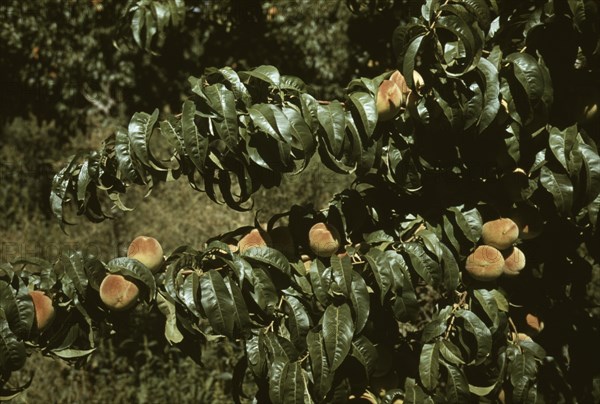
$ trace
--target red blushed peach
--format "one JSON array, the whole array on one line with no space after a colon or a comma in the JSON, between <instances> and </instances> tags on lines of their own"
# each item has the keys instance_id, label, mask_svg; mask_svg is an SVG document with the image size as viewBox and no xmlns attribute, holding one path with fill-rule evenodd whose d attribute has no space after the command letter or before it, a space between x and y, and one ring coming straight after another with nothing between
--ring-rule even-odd
<instances>
[{"instance_id":1,"label":"red blushed peach","mask_svg":"<svg viewBox=\"0 0 600 404\"><path fill-rule=\"evenodd\" d=\"M309 231L309 243L312 250L317 256L324 257L330 257L336 253L340 247L340 235L338 231L334 226L320 222L313 225Z\"/></svg>"},{"instance_id":2,"label":"red blushed peach","mask_svg":"<svg viewBox=\"0 0 600 404\"><path fill-rule=\"evenodd\" d=\"M379 121L388 121L394 118L402 109L405 102L405 98L399 86L394 82L390 80L383 80L379 87L376 99L376 104Z\"/></svg>"},{"instance_id":3,"label":"red blushed peach","mask_svg":"<svg viewBox=\"0 0 600 404\"><path fill-rule=\"evenodd\" d=\"M465 268L471 277L480 281L491 281L496 279L503 273L504 263L504 259L501 253L495 248L487 245L483 245L476 248L475 251L468 256L466 261Z\"/></svg>"},{"instance_id":4,"label":"red blushed peach","mask_svg":"<svg viewBox=\"0 0 600 404\"><path fill-rule=\"evenodd\" d=\"M33 302L35 313L35 318L38 331L42 331L45 329L51 324L55 317L55 310L53 304L52 299L45 294L41 291L32 291L28 293L31 297Z\"/></svg>"},{"instance_id":5,"label":"red blushed peach","mask_svg":"<svg viewBox=\"0 0 600 404\"><path fill-rule=\"evenodd\" d=\"M127 257L137 260L146 266L151 272L155 273L161 268L163 261L163 249L159 242L154 237L138 236L130 243L127 253Z\"/></svg>"},{"instance_id":6,"label":"red blushed peach","mask_svg":"<svg viewBox=\"0 0 600 404\"><path fill-rule=\"evenodd\" d=\"M238 243L238 248L240 253L244 253L249 249L253 247L266 247L271 245L271 238L267 233L255 228L250 231L249 233L242 237Z\"/></svg>"},{"instance_id":7,"label":"red blushed peach","mask_svg":"<svg viewBox=\"0 0 600 404\"><path fill-rule=\"evenodd\" d=\"M503 271L504 275L509 276L516 276L520 274L521 270L525 267L526 263L525 255L520 249L516 247L512 247L505 255L504 253L505 261Z\"/></svg>"},{"instance_id":8,"label":"red blushed peach","mask_svg":"<svg viewBox=\"0 0 600 404\"><path fill-rule=\"evenodd\" d=\"M136 304L139 294L139 289L136 284L128 280L121 275L113 274L108 274L101 283L99 292L102 302L109 308L115 311L122 311L130 308Z\"/></svg>"},{"instance_id":9,"label":"red blushed peach","mask_svg":"<svg viewBox=\"0 0 600 404\"><path fill-rule=\"evenodd\" d=\"M510 248L519 236L519 229L516 223L512 220L508 218L501 218L495 220L489 221L483 224L482 229L482 239L484 244L494 247L500 250L504 250Z\"/></svg>"}]
</instances>

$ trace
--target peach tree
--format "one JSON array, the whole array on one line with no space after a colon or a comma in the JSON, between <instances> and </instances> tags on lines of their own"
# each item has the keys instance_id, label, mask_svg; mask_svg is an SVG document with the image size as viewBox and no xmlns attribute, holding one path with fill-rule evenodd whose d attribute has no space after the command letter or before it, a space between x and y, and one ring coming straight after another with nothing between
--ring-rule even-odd
<instances>
[{"instance_id":1,"label":"peach tree","mask_svg":"<svg viewBox=\"0 0 600 404\"><path fill-rule=\"evenodd\" d=\"M268 64L244 71L211 67L198 77L190 77L191 93L176 115L138 112L97 150L72 156L53 181L50 199L53 211L63 227L74 213L97 223L108 218L110 208L129 209L121 198L133 184L151 189L160 182L183 180L215 201L237 210L250 209L255 191L278 186L283 176L300 173L317 154L325 170L354 176L354 185L335 195L324 209L295 205L275 216L211 238L199 249L187 245L164 253L154 238L135 239L127 256L105 262L85 252L68 253L51 262L25 257L0 266L0 384L3 396L11 397L28 386L9 387L10 373L22 368L32 349L78 364L91 354L114 314L140 304L164 317L164 338L199 362L205 341L241 341L245 353L233 370L233 398L237 402L253 398L244 388L252 380L258 402L344 402L351 398L377 402L528 402L591 400L599 331L589 287L599 257L600 161L597 150L599 39L598 2L589 1L428 0L420 4L420 14L397 27L392 39L398 69L373 78L356 78L348 84L344 100L316 100L300 78L284 75ZM376 12L391 2L349 0L347 5L357 12Z\"/></svg>"}]
</instances>

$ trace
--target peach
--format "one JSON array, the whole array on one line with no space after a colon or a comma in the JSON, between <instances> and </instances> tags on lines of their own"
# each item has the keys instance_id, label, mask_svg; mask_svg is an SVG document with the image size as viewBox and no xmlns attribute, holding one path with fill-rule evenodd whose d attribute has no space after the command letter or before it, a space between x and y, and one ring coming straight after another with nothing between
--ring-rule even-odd
<instances>
[{"instance_id":1,"label":"peach","mask_svg":"<svg viewBox=\"0 0 600 404\"><path fill-rule=\"evenodd\" d=\"M494 247L500 250L505 250L511 247L518 238L519 236L519 229L516 223L512 220L508 218L500 218L495 220L489 221L483 224L482 229L482 239L484 244Z\"/></svg>"},{"instance_id":2,"label":"peach","mask_svg":"<svg viewBox=\"0 0 600 404\"><path fill-rule=\"evenodd\" d=\"M472 278L481 281L491 281L497 279L503 272L504 264L505 264L503 256L496 248L487 245L483 245L476 248L475 251L468 256L466 261L465 268Z\"/></svg>"},{"instance_id":3,"label":"peach","mask_svg":"<svg viewBox=\"0 0 600 404\"><path fill-rule=\"evenodd\" d=\"M127 257L137 260L147 267L151 272L156 273L161 267L164 259L162 246L160 244L154 237L138 236L130 243L127 253Z\"/></svg>"},{"instance_id":4,"label":"peach","mask_svg":"<svg viewBox=\"0 0 600 404\"><path fill-rule=\"evenodd\" d=\"M517 247L513 247L508 253L504 255L505 261L503 271L504 275L509 276L515 276L519 275L520 271L525 267L526 261L524 253Z\"/></svg>"},{"instance_id":5,"label":"peach","mask_svg":"<svg viewBox=\"0 0 600 404\"><path fill-rule=\"evenodd\" d=\"M51 324L55 317L55 311L52 300L51 298L41 291L35 291L28 292L33 302L35 313L35 318L38 331L42 331L45 329Z\"/></svg>"},{"instance_id":6,"label":"peach","mask_svg":"<svg viewBox=\"0 0 600 404\"><path fill-rule=\"evenodd\" d=\"M315 254L320 257L330 257L336 253L340 247L340 235L337 229L332 225L320 222L312 226L309 232L309 241L310 247Z\"/></svg>"},{"instance_id":7,"label":"peach","mask_svg":"<svg viewBox=\"0 0 600 404\"><path fill-rule=\"evenodd\" d=\"M376 99L376 105L379 121L388 121L394 118L402 109L405 102L405 97L401 89L394 81L388 80L383 80L379 87Z\"/></svg>"},{"instance_id":8,"label":"peach","mask_svg":"<svg viewBox=\"0 0 600 404\"><path fill-rule=\"evenodd\" d=\"M99 292L102 302L109 308L115 311L122 311L130 308L135 305L139 296L139 289L136 284L126 279L124 276L116 274L108 274L101 283Z\"/></svg>"},{"instance_id":9,"label":"peach","mask_svg":"<svg viewBox=\"0 0 600 404\"><path fill-rule=\"evenodd\" d=\"M253 247L268 247L271 243L271 238L267 233L255 228L248 233L239 240L238 244L238 248L240 253L244 253L249 249Z\"/></svg>"}]
</instances>

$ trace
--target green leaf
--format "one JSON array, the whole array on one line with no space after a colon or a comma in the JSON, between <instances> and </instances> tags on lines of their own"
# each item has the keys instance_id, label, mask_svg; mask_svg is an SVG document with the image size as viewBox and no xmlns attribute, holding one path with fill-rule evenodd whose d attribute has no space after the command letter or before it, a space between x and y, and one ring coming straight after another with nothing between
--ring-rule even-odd
<instances>
[{"instance_id":1,"label":"green leaf","mask_svg":"<svg viewBox=\"0 0 600 404\"><path fill-rule=\"evenodd\" d=\"M477 67L478 71L484 80L485 84L484 100L483 109L479 118L478 125L478 129L479 133L483 132L494 120L500 108L500 102L499 98L500 90L497 68L491 62L484 58L480 58Z\"/></svg>"},{"instance_id":2,"label":"green leaf","mask_svg":"<svg viewBox=\"0 0 600 404\"><path fill-rule=\"evenodd\" d=\"M88 286L88 279L84 267L84 261L83 254L79 251L76 251L68 253L64 253L63 257L64 263L63 267L66 274L82 299L84 299L86 294L86 290ZM67 281L63 278L63 282Z\"/></svg>"},{"instance_id":3,"label":"green leaf","mask_svg":"<svg viewBox=\"0 0 600 404\"><path fill-rule=\"evenodd\" d=\"M311 320L305 307L300 300L292 296L287 296L283 299L286 302L285 311L287 315L286 323L290 334L291 341L293 342L297 349L302 350L306 349L306 338L311 325Z\"/></svg>"},{"instance_id":4,"label":"green leaf","mask_svg":"<svg viewBox=\"0 0 600 404\"><path fill-rule=\"evenodd\" d=\"M331 388L333 380L334 373L328 362L322 332L316 332L311 329L307 335L307 343L310 360L314 386L314 394L317 402L321 402L325 397Z\"/></svg>"},{"instance_id":5,"label":"green leaf","mask_svg":"<svg viewBox=\"0 0 600 404\"><path fill-rule=\"evenodd\" d=\"M24 343L18 340L17 338L10 329L3 310L0 310L0 372L3 373L15 371L23 367L26 360L26 353Z\"/></svg>"},{"instance_id":6,"label":"green leaf","mask_svg":"<svg viewBox=\"0 0 600 404\"><path fill-rule=\"evenodd\" d=\"M478 242L481 236L482 223L482 219L479 211L475 208L465 211L456 207L448 208L454 215L455 220L458 226L468 240L474 243Z\"/></svg>"},{"instance_id":7,"label":"green leaf","mask_svg":"<svg viewBox=\"0 0 600 404\"><path fill-rule=\"evenodd\" d=\"M120 172L123 179L133 182L139 182L142 175L140 169L133 160L133 152L131 149L131 145L128 134L124 129L118 128L116 132L115 145L115 154L118 165L118 171Z\"/></svg>"},{"instance_id":8,"label":"green leaf","mask_svg":"<svg viewBox=\"0 0 600 404\"><path fill-rule=\"evenodd\" d=\"M53 350L51 352L62 359L70 359L87 357L97 349L95 348L85 349L81 349L65 348L67 349Z\"/></svg>"},{"instance_id":9,"label":"green leaf","mask_svg":"<svg viewBox=\"0 0 600 404\"><path fill-rule=\"evenodd\" d=\"M452 403L469 402L469 385L467 381L467 378L461 368L452 364L446 363L445 361L441 361L442 365L446 368L447 372L446 384L445 389L447 401Z\"/></svg>"},{"instance_id":10,"label":"green leaf","mask_svg":"<svg viewBox=\"0 0 600 404\"><path fill-rule=\"evenodd\" d=\"M204 174L206 170L206 161L208 154L208 139L200 134L196 125L195 120L196 107L194 102L190 100L186 100L183 104L181 122L185 149L190 159L198 171L202 174Z\"/></svg>"},{"instance_id":11,"label":"green leaf","mask_svg":"<svg viewBox=\"0 0 600 404\"><path fill-rule=\"evenodd\" d=\"M150 115L144 112L138 112L133 115L128 126L128 136L131 150L136 157L146 166L150 166L148 144L151 135L155 124L158 118L158 109L155 109L152 115Z\"/></svg>"},{"instance_id":12,"label":"green leaf","mask_svg":"<svg viewBox=\"0 0 600 404\"><path fill-rule=\"evenodd\" d=\"M370 311L370 297L366 283L360 274L356 271L352 271L352 278L350 298L355 315L355 334L359 334L363 329L367 322Z\"/></svg>"},{"instance_id":13,"label":"green leaf","mask_svg":"<svg viewBox=\"0 0 600 404\"><path fill-rule=\"evenodd\" d=\"M584 183L585 187L584 201L583 204L587 205L595 200L600 193L600 158L598 155L597 151L587 144L583 143L580 143L579 147L582 157L585 179Z\"/></svg>"},{"instance_id":14,"label":"green leaf","mask_svg":"<svg viewBox=\"0 0 600 404\"><path fill-rule=\"evenodd\" d=\"M19 283L19 287L16 291L7 283L0 280L0 308L4 311L6 319L11 330L17 338L24 340L28 338L32 329L34 320L34 308L33 303L29 295L27 287L20 278L17 278Z\"/></svg>"},{"instance_id":15,"label":"green leaf","mask_svg":"<svg viewBox=\"0 0 600 404\"><path fill-rule=\"evenodd\" d=\"M419 34L411 40L410 44L409 44L403 59L402 73L405 78L408 87L414 88L414 83L413 74L415 63L416 58L420 47L425 36L425 34Z\"/></svg>"},{"instance_id":16,"label":"green leaf","mask_svg":"<svg viewBox=\"0 0 600 404\"><path fill-rule=\"evenodd\" d=\"M531 103L536 103L543 98L546 84L540 66L535 58L531 55L527 53L516 52L508 55L505 59L513 65L515 76L524 89Z\"/></svg>"},{"instance_id":17,"label":"green leaf","mask_svg":"<svg viewBox=\"0 0 600 404\"><path fill-rule=\"evenodd\" d=\"M351 355L357 359L364 367L367 375L371 375L374 371L377 360L378 355L376 347L373 344L366 336L360 334L352 343Z\"/></svg>"},{"instance_id":18,"label":"green leaf","mask_svg":"<svg viewBox=\"0 0 600 404\"><path fill-rule=\"evenodd\" d=\"M170 344L176 344L181 342L184 338L177 326L176 307L174 303L167 297L163 296L163 294L159 292L156 299L158 308L165 317L165 329L164 333L165 337Z\"/></svg>"},{"instance_id":19,"label":"green leaf","mask_svg":"<svg viewBox=\"0 0 600 404\"><path fill-rule=\"evenodd\" d=\"M290 363L278 357L273 363L270 370L269 393L270 399L274 404L281 403L294 403L303 404L311 401L305 401L311 398L307 390L308 381L300 362L296 362Z\"/></svg>"},{"instance_id":20,"label":"green leaf","mask_svg":"<svg viewBox=\"0 0 600 404\"><path fill-rule=\"evenodd\" d=\"M432 398L424 392L422 388L417 384L414 379L410 378L406 378L404 389L405 389L404 403L407 404L433 404Z\"/></svg>"},{"instance_id":21,"label":"green leaf","mask_svg":"<svg viewBox=\"0 0 600 404\"><path fill-rule=\"evenodd\" d=\"M141 38L141 33L144 27L146 19L145 16L146 11L144 7L139 7L135 12L132 19L131 23L131 27L134 39L137 44L140 48L144 48Z\"/></svg>"},{"instance_id":22,"label":"green leaf","mask_svg":"<svg viewBox=\"0 0 600 404\"><path fill-rule=\"evenodd\" d=\"M479 303L488 317L492 322L495 328L497 328L499 323L499 318L497 302L493 293L485 289L477 289L473 291L473 292L476 299Z\"/></svg>"},{"instance_id":23,"label":"green leaf","mask_svg":"<svg viewBox=\"0 0 600 404\"><path fill-rule=\"evenodd\" d=\"M273 66L267 65L262 65L248 71L244 71L238 72L239 76L242 80L247 82L250 78L254 78L262 81L272 86L278 86L280 82L280 74L278 70Z\"/></svg>"},{"instance_id":24,"label":"green leaf","mask_svg":"<svg viewBox=\"0 0 600 404\"><path fill-rule=\"evenodd\" d=\"M188 309L194 315L198 318L202 317L200 310L200 303L198 300L198 291L200 284L200 277L195 271L190 274L186 276L181 287L179 287L177 292L180 299Z\"/></svg>"},{"instance_id":25,"label":"green leaf","mask_svg":"<svg viewBox=\"0 0 600 404\"><path fill-rule=\"evenodd\" d=\"M218 271L213 270L209 270L200 277L201 297L201 304L207 316L211 326L216 333L233 338L234 320L234 304L223 278Z\"/></svg>"},{"instance_id":26,"label":"green leaf","mask_svg":"<svg viewBox=\"0 0 600 404\"><path fill-rule=\"evenodd\" d=\"M324 306L328 306L331 298L328 293L330 288L331 280L331 269L326 270L323 264L319 259L314 259L311 264L309 275L314 294L318 301Z\"/></svg>"},{"instance_id":27,"label":"green leaf","mask_svg":"<svg viewBox=\"0 0 600 404\"><path fill-rule=\"evenodd\" d=\"M243 332L249 328L251 324L250 315L241 290L236 281L229 276L225 276L225 283L231 295L233 300L234 315L235 324L238 329Z\"/></svg>"},{"instance_id":28,"label":"green leaf","mask_svg":"<svg viewBox=\"0 0 600 404\"><path fill-rule=\"evenodd\" d=\"M517 352L516 356L510 361L508 368L508 373L510 376L510 380L513 387L513 395L516 402L523 402L525 397L524 396L527 391L527 388L529 384L534 382L537 371L537 365L533 355Z\"/></svg>"},{"instance_id":29,"label":"green leaf","mask_svg":"<svg viewBox=\"0 0 600 404\"><path fill-rule=\"evenodd\" d=\"M463 309L456 310L456 316L464 319L464 329L476 337L477 347L475 357L472 362L476 364L480 364L490 355L492 346L492 337L490 331L483 321L476 316L473 312Z\"/></svg>"},{"instance_id":30,"label":"green leaf","mask_svg":"<svg viewBox=\"0 0 600 404\"><path fill-rule=\"evenodd\" d=\"M353 272L351 260L349 256L345 255L341 257L337 255L333 255L330 259L331 269L334 281L336 282L340 289L342 293L346 298L350 297L351 290L352 284L352 276Z\"/></svg>"},{"instance_id":31,"label":"green leaf","mask_svg":"<svg viewBox=\"0 0 600 404\"><path fill-rule=\"evenodd\" d=\"M241 256L251 262L260 262L268 265L278 270L287 276L291 276L291 270L289 262L283 253L275 249L268 247L252 247L243 252Z\"/></svg>"},{"instance_id":32,"label":"green leaf","mask_svg":"<svg viewBox=\"0 0 600 404\"><path fill-rule=\"evenodd\" d=\"M431 258L426 252L422 244L414 242L403 243L403 250L407 255L414 269L417 273L426 283L435 287L439 285L441 278L441 266Z\"/></svg>"},{"instance_id":33,"label":"green leaf","mask_svg":"<svg viewBox=\"0 0 600 404\"><path fill-rule=\"evenodd\" d=\"M425 343L421 351L419 365L419 374L421 382L426 389L431 391L435 389L438 384L439 372L439 342L432 343Z\"/></svg>"},{"instance_id":34,"label":"green leaf","mask_svg":"<svg viewBox=\"0 0 600 404\"><path fill-rule=\"evenodd\" d=\"M442 251L442 258L441 263L443 270L442 278L442 282L446 291L451 292L457 289L460 283L460 270L458 264L454 255L448 247L444 243L440 242L439 245Z\"/></svg>"},{"instance_id":35,"label":"green leaf","mask_svg":"<svg viewBox=\"0 0 600 404\"><path fill-rule=\"evenodd\" d=\"M277 304L279 298L278 297L277 290L273 282L264 268L258 267L254 267L251 273L252 275L249 279L253 287L252 296L260 308L264 311L268 313L272 312Z\"/></svg>"},{"instance_id":36,"label":"green leaf","mask_svg":"<svg viewBox=\"0 0 600 404\"><path fill-rule=\"evenodd\" d=\"M573 205L573 186L568 176L569 175L554 172L546 166L542 166L540 174L540 180L542 185L553 197L553 201L558 211L561 216L568 216L571 214Z\"/></svg>"},{"instance_id":37,"label":"green leaf","mask_svg":"<svg viewBox=\"0 0 600 404\"><path fill-rule=\"evenodd\" d=\"M334 101L326 105L318 105L317 116L320 127L320 133L328 149L333 156L338 159L341 157L345 133L345 123L346 115L343 107L339 101Z\"/></svg>"},{"instance_id":38,"label":"green leaf","mask_svg":"<svg viewBox=\"0 0 600 404\"><path fill-rule=\"evenodd\" d=\"M463 365L466 363L462 356L462 354L460 350L455 344L448 340L442 340L440 347L440 352L442 356L446 361L450 363L458 366Z\"/></svg>"},{"instance_id":39,"label":"green leaf","mask_svg":"<svg viewBox=\"0 0 600 404\"><path fill-rule=\"evenodd\" d=\"M257 377L261 378L267 375L267 354L264 342L265 337L261 330L256 334L245 341L245 349L249 364L253 374Z\"/></svg>"},{"instance_id":40,"label":"green leaf","mask_svg":"<svg viewBox=\"0 0 600 404\"><path fill-rule=\"evenodd\" d=\"M380 296L382 304L383 304L386 295L392 285L393 277L390 269L386 262L382 262L384 257L384 253L374 247L364 256L371 270L380 289Z\"/></svg>"},{"instance_id":41,"label":"green leaf","mask_svg":"<svg viewBox=\"0 0 600 404\"><path fill-rule=\"evenodd\" d=\"M339 367L346 357L350 350L352 338L354 333L354 324L351 315L350 307L345 303L339 306L331 305L327 307L323 316L323 335L328 359L331 367L331 371L335 371Z\"/></svg>"},{"instance_id":42,"label":"green leaf","mask_svg":"<svg viewBox=\"0 0 600 404\"><path fill-rule=\"evenodd\" d=\"M358 91L350 94L349 98L352 103L352 105L357 112L362 124L361 126L367 138L370 138L374 131L377 123L378 117L375 99L375 97L366 92Z\"/></svg>"}]
</instances>

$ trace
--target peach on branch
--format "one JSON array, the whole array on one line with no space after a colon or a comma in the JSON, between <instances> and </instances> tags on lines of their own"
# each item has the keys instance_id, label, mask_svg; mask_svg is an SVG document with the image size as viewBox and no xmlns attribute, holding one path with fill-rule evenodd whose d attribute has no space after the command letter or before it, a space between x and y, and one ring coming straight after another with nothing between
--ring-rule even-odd
<instances>
[{"instance_id":1,"label":"peach on branch","mask_svg":"<svg viewBox=\"0 0 600 404\"><path fill-rule=\"evenodd\" d=\"M405 95L397 84L391 80L383 80L379 87L376 99L376 105L379 121L388 121L394 118L402 109L405 103Z\"/></svg>"},{"instance_id":2,"label":"peach on branch","mask_svg":"<svg viewBox=\"0 0 600 404\"><path fill-rule=\"evenodd\" d=\"M138 236L130 243L127 253L127 257L137 260L147 267L153 273L157 272L161 267L164 259L162 246L160 244L154 237Z\"/></svg>"},{"instance_id":3,"label":"peach on branch","mask_svg":"<svg viewBox=\"0 0 600 404\"><path fill-rule=\"evenodd\" d=\"M330 257L336 253L340 247L340 235L337 229L332 225L320 222L312 226L309 232L309 241L310 247L315 254L320 257Z\"/></svg>"},{"instance_id":4,"label":"peach on branch","mask_svg":"<svg viewBox=\"0 0 600 404\"><path fill-rule=\"evenodd\" d=\"M33 302L35 313L35 319L38 331L42 331L48 327L55 318L55 311L52 300L51 298L41 291L35 291L28 292Z\"/></svg>"},{"instance_id":5,"label":"peach on branch","mask_svg":"<svg viewBox=\"0 0 600 404\"><path fill-rule=\"evenodd\" d=\"M504 254L505 260L503 271L504 275L509 276L517 276L526 265L526 260L525 255L518 247L513 247Z\"/></svg>"},{"instance_id":6,"label":"peach on branch","mask_svg":"<svg viewBox=\"0 0 600 404\"><path fill-rule=\"evenodd\" d=\"M108 274L101 283L99 291L102 302L109 308L115 311L120 311L128 309L135 305L139 296L139 288L135 283L128 280L123 275L113 274Z\"/></svg>"},{"instance_id":7,"label":"peach on branch","mask_svg":"<svg viewBox=\"0 0 600 404\"><path fill-rule=\"evenodd\" d=\"M265 232L257 228L253 229L239 240L238 245L239 252L242 253L253 247L266 247L271 245L271 239L269 235Z\"/></svg>"},{"instance_id":8,"label":"peach on branch","mask_svg":"<svg viewBox=\"0 0 600 404\"><path fill-rule=\"evenodd\" d=\"M471 277L480 281L491 281L496 279L503 273L504 263L505 265L504 259L500 251L492 246L483 245L476 248L467 258L465 268Z\"/></svg>"},{"instance_id":9,"label":"peach on branch","mask_svg":"<svg viewBox=\"0 0 600 404\"><path fill-rule=\"evenodd\" d=\"M483 224L482 229L482 239L484 244L494 247L500 250L504 250L510 248L519 237L519 229L516 223L512 220L508 218L500 218L495 220L489 221Z\"/></svg>"}]
</instances>

